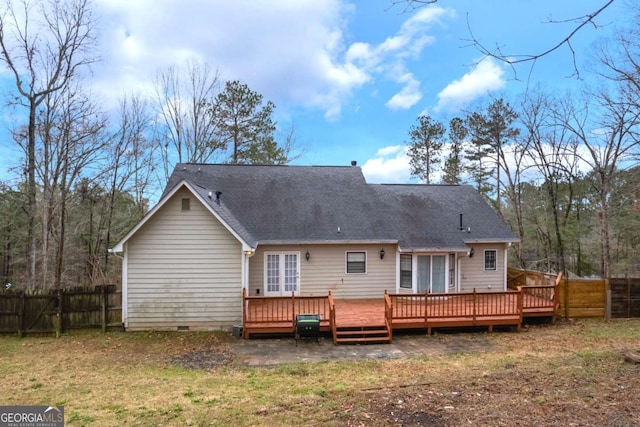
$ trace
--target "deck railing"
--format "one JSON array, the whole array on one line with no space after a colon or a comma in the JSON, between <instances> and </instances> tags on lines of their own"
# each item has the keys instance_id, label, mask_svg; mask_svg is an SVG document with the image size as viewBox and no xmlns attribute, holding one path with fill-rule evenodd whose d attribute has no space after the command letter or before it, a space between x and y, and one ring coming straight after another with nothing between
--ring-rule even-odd
<instances>
[{"instance_id":1,"label":"deck railing","mask_svg":"<svg viewBox=\"0 0 640 427\"><path fill-rule=\"evenodd\" d=\"M474 325L486 324L490 326L507 323L520 324L522 319L522 292L477 292L475 290L471 293L442 293L420 294L386 294L392 308L390 322L393 327L417 327L429 329L435 325L445 326L449 323Z\"/></svg>"},{"instance_id":2,"label":"deck railing","mask_svg":"<svg viewBox=\"0 0 640 427\"><path fill-rule=\"evenodd\" d=\"M332 325L335 314L332 315L328 296L297 296L292 292L291 296L274 297L270 296L249 296L244 288L242 295L243 303L243 326L244 336L247 337L249 333L262 331L267 332L293 332L296 315L310 313L319 314L322 323Z\"/></svg>"},{"instance_id":3,"label":"deck railing","mask_svg":"<svg viewBox=\"0 0 640 427\"><path fill-rule=\"evenodd\" d=\"M426 329L430 333L432 328L445 327L488 326L490 331L495 326L515 326L520 330L523 317L542 316L550 316L554 319L558 304L558 280L555 285L543 286L522 286L516 291L459 293L393 294L384 292L384 322L391 337L394 329ZM250 296L243 289L243 327L245 338L251 333L293 333L296 314L309 313L319 314L321 319L321 330L332 333L334 343L337 342L337 328L335 300L330 291L327 296L298 296L294 295L278 297Z\"/></svg>"}]
</instances>

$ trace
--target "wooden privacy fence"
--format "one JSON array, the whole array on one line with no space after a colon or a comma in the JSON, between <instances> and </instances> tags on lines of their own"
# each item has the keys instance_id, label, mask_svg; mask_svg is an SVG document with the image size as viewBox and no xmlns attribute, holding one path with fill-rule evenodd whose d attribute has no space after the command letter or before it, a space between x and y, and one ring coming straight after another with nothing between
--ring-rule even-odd
<instances>
[{"instance_id":1,"label":"wooden privacy fence","mask_svg":"<svg viewBox=\"0 0 640 427\"><path fill-rule=\"evenodd\" d=\"M101 328L104 332L109 328L122 326L122 310L121 306L122 295L112 284L93 288L80 288L53 290L15 291L0 291L0 333L16 333L20 336L30 333L53 333L57 335L72 329L78 329Z\"/></svg>"},{"instance_id":2,"label":"wooden privacy fence","mask_svg":"<svg viewBox=\"0 0 640 427\"><path fill-rule=\"evenodd\" d=\"M610 302L610 308L609 313L612 318L621 318L640 317L640 278L613 278L609 280Z\"/></svg>"},{"instance_id":3,"label":"wooden privacy fence","mask_svg":"<svg viewBox=\"0 0 640 427\"><path fill-rule=\"evenodd\" d=\"M559 304L557 314L568 318L591 317L605 317L607 313L607 279L563 279L559 281L557 300ZM509 289L517 289L518 286L541 287L553 285L557 278L555 274L509 268L507 276Z\"/></svg>"}]
</instances>

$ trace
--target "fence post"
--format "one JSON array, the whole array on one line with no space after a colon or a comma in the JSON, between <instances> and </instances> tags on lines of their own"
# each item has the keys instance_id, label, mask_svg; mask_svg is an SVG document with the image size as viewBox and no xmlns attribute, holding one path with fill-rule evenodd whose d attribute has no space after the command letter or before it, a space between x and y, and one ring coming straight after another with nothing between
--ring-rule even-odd
<instances>
[{"instance_id":1,"label":"fence post","mask_svg":"<svg viewBox=\"0 0 640 427\"><path fill-rule=\"evenodd\" d=\"M564 298L565 318L569 320L569 288L570 282L567 280L561 280L564 284Z\"/></svg>"},{"instance_id":2,"label":"fence post","mask_svg":"<svg viewBox=\"0 0 640 427\"><path fill-rule=\"evenodd\" d=\"M62 289L58 289L56 292L56 296L58 303L56 309L56 319L55 326L56 338L60 337L62 332L63 318L63 301L64 293Z\"/></svg>"},{"instance_id":3,"label":"fence post","mask_svg":"<svg viewBox=\"0 0 640 427\"><path fill-rule=\"evenodd\" d=\"M25 318L24 320L25 302L25 293L23 289L22 291L20 291L19 299L18 316L18 337L22 338L24 334L24 324Z\"/></svg>"},{"instance_id":4,"label":"fence post","mask_svg":"<svg viewBox=\"0 0 640 427\"><path fill-rule=\"evenodd\" d=\"M102 332L106 334L107 328L107 314L108 303L106 290L106 286L102 286L100 287L101 291L101 307L102 311L101 320Z\"/></svg>"},{"instance_id":5,"label":"fence post","mask_svg":"<svg viewBox=\"0 0 640 427\"><path fill-rule=\"evenodd\" d=\"M609 279L606 279L605 282L605 319L610 320L611 318L611 299L612 297L610 283Z\"/></svg>"}]
</instances>

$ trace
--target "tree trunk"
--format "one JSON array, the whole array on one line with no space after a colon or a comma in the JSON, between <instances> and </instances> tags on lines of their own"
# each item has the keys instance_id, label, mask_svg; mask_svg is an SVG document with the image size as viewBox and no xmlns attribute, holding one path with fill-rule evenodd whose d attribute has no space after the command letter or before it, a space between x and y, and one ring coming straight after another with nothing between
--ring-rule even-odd
<instances>
[{"instance_id":1,"label":"tree trunk","mask_svg":"<svg viewBox=\"0 0 640 427\"><path fill-rule=\"evenodd\" d=\"M35 151L36 129L35 123L36 121L36 104L34 99L30 97L29 101L30 105L29 117L27 150L27 195L28 203L27 207L28 221L28 247L27 251L28 265L27 279L29 288L33 289L37 287L36 264L36 253L37 249L36 234L36 210L37 206L35 173L36 161Z\"/></svg>"}]
</instances>

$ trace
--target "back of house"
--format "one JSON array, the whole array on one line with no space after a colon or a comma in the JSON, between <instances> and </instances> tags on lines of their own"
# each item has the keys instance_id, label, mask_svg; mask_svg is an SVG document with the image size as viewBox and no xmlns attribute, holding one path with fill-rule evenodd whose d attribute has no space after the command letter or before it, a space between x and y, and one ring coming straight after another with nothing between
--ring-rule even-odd
<instances>
[{"instance_id":1,"label":"back of house","mask_svg":"<svg viewBox=\"0 0 640 427\"><path fill-rule=\"evenodd\" d=\"M397 293L437 293L506 290L507 247L518 240L477 191L467 185L401 185L367 184L360 167L178 164L175 169L159 202L111 251L123 253L123 322L128 330L169 329L210 329L227 328L242 321L242 289L249 295L275 296L288 295L312 296L333 294L335 298L381 298L385 291Z\"/></svg>"}]
</instances>

